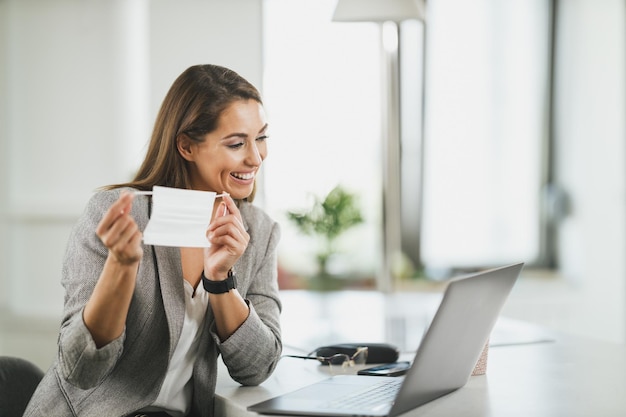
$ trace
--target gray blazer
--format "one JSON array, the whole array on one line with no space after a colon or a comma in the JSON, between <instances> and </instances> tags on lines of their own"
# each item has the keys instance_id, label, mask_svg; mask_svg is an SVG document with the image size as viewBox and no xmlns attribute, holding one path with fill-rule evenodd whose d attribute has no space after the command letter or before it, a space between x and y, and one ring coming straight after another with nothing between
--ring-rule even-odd
<instances>
[{"instance_id":1,"label":"gray blazer","mask_svg":"<svg viewBox=\"0 0 626 417\"><path fill-rule=\"evenodd\" d=\"M33 395L24 417L63 417L67 416L112 417L124 416L149 405L156 399L165 376L168 363L180 336L185 310L180 249L145 245L124 334L104 347L97 349L82 319L82 311L91 294L101 272L108 252L95 233L96 226L109 206L119 197L120 189L95 193L70 235L63 266L62 281L65 291L64 311L58 342L58 356ZM222 357L232 378L244 385L258 385L271 375L279 359L282 348L279 317L281 307L278 295L277 272L277 246L280 234L278 225L259 209L244 201L239 207L250 238L248 247L234 267L238 282L238 290L250 305L250 315L240 328L223 343L217 335L211 308L207 309L203 338L193 372L193 395L191 416L212 417L218 354ZM136 196L131 212L140 229L144 230L149 218L150 197Z\"/></svg>"}]
</instances>

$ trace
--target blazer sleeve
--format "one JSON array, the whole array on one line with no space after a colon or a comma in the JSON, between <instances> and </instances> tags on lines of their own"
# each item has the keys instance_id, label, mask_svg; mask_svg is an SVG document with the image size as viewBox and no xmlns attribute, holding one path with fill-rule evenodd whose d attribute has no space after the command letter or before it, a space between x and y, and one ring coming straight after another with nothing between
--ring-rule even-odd
<instances>
[{"instance_id":1,"label":"blazer sleeve","mask_svg":"<svg viewBox=\"0 0 626 417\"><path fill-rule=\"evenodd\" d=\"M282 345L280 329L280 318L281 304L279 298L277 275L277 249L280 238L280 230L279 225L257 209L251 213L249 209L243 213L249 226L250 242L243 258L235 266L240 291L250 308L249 316L235 333L222 343L213 328L212 335L219 348L230 375L236 381L244 385L258 385L269 377L275 368L282 352Z\"/></svg>"},{"instance_id":2,"label":"blazer sleeve","mask_svg":"<svg viewBox=\"0 0 626 417\"><path fill-rule=\"evenodd\" d=\"M96 227L104 213L117 198L120 190L96 193L90 200L84 212L73 228L69 238L63 262L62 275L62 283L65 293L63 317L58 342L58 360L60 376L72 384L82 389L92 388L108 375L121 355L125 334L123 334L117 339L98 349L83 320L83 310L93 291L104 265L108 252L95 233Z\"/></svg>"}]
</instances>

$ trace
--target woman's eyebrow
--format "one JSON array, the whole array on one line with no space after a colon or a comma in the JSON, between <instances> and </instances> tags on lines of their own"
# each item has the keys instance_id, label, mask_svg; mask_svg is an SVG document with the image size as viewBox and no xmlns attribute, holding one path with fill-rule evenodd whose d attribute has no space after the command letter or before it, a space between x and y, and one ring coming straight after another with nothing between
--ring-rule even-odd
<instances>
[{"instance_id":1,"label":"woman's eyebrow","mask_svg":"<svg viewBox=\"0 0 626 417\"><path fill-rule=\"evenodd\" d=\"M221 139L219 140L226 140L234 138L238 138L245 139L248 137L248 133L238 132L234 132L225 136ZM268 127L268 123L264 123L266 124L260 129L258 134L256 135L261 135L266 131Z\"/></svg>"},{"instance_id":2,"label":"woman's eyebrow","mask_svg":"<svg viewBox=\"0 0 626 417\"><path fill-rule=\"evenodd\" d=\"M245 133L239 132L234 132L230 134L229 134L221 139L222 140L226 140L232 138L241 138L245 139L249 136ZM268 124L266 123L259 131L258 133L259 135L264 133L267 129L268 128Z\"/></svg>"},{"instance_id":3,"label":"woman's eyebrow","mask_svg":"<svg viewBox=\"0 0 626 417\"><path fill-rule=\"evenodd\" d=\"M221 140L225 140L233 138L242 138L244 139L248 137L249 136L245 133L235 132L230 134L229 134L221 139Z\"/></svg>"}]
</instances>

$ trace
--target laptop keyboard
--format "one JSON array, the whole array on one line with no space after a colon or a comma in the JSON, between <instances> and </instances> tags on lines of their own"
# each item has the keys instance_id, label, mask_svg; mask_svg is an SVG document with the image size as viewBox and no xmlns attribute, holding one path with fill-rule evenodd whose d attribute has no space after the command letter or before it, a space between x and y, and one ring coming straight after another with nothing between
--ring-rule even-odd
<instances>
[{"instance_id":1,"label":"laptop keyboard","mask_svg":"<svg viewBox=\"0 0 626 417\"><path fill-rule=\"evenodd\" d=\"M402 384L402 378L390 378L378 384L373 385L357 391L349 395L331 401L323 408L343 410L351 409L370 410L378 410L393 403Z\"/></svg>"}]
</instances>

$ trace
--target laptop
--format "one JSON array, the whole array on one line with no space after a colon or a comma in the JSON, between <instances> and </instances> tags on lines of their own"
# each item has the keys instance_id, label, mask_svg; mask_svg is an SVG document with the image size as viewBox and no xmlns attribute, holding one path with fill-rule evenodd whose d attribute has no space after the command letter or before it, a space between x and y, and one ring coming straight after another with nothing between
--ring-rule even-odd
<instances>
[{"instance_id":1,"label":"laptop","mask_svg":"<svg viewBox=\"0 0 626 417\"><path fill-rule=\"evenodd\" d=\"M388 377L357 375L337 375L271 399L249 406L248 410L263 414L303 416L396 416L457 390L467 383L487 341L503 306L523 267L523 262L455 278L449 281L438 309L418 347L410 368L404 376Z\"/></svg>"}]
</instances>

